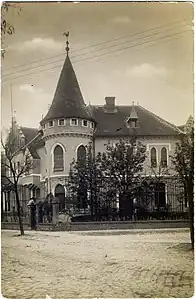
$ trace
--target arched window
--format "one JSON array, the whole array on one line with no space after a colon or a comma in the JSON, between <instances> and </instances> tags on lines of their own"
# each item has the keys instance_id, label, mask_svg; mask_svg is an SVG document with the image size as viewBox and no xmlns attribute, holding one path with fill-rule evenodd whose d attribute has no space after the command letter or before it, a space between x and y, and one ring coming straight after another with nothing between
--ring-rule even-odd
<instances>
[{"instance_id":1,"label":"arched window","mask_svg":"<svg viewBox=\"0 0 195 299\"><path fill-rule=\"evenodd\" d=\"M167 150L164 146L161 150L161 166L163 167L167 167Z\"/></svg>"},{"instance_id":2,"label":"arched window","mask_svg":"<svg viewBox=\"0 0 195 299\"><path fill-rule=\"evenodd\" d=\"M64 169L64 156L62 147L59 145L57 145L54 150L54 171L63 171Z\"/></svg>"},{"instance_id":3,"label":"arched window","mask_svg":"<svg viewBox=\"0 0 195 299\"><path fill-rule=\"evenodd\" d=\"M86 150L85 146L82 145L81 144L77 150L77 161L81 163L84 163L86 160Z\"/></svg>"},{"instance_id":4,"label":"arched window","mask_svg":"<svg viewBox=\"0 0 195 299\"><path fill-rule=\"evenodd\" d=\"M157 165L157 160L156 149L153 147L151 150L151 167L156 167Z\"/></svg>"}]
</instances>

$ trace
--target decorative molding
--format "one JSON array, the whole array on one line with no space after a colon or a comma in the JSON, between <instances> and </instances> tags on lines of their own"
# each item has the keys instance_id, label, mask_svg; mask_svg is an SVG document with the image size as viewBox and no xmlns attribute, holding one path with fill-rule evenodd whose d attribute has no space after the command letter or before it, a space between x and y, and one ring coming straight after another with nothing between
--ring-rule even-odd
<instances>
[{"instance_id":1,"label":"decorative molding","mask_svg":"<svg viewBox=\"0 0 195 299\"><path fill-rule=\"evenodd\" d=\"M48 179L57 178L61 178L59 177L63 178L67 178L70 176L68 175L62 174L58 174L56 175L52 175L48 177L49 176L45 176L44 179L41 179L40 182L44 182L48 180Z\"/></svg>"},{"instance_id":2,"label":"decorative molding","mask_svg":"<svg viewBox=\"0 0 195 299\"><path fill-rule=\"evenodd\" d=\"M140 135L136 134L136 136L139 141L144 140L152 140L150 139L157 140L175 140L179 140L179 136L162 135ZM115 139L119 140L120 139L127 139L131 137L132 135L133 134L121 135L109 135L109 134L105 136L106 135L101 135L101 133L97 135L96 136L95 140Z\"/></svg>"},{"instance_id":3,"label":"decorative molding","mask_svg":"<svg viewBox=\"0 0 195 299\"><path fill-rule=\"evenodd\" d=\"M43 137L43 139L44 141L55 138L68 136L69 137L74 137L78 138L79 137L83 138L87 138L91 139L93 135L93 134L86 133L68 132L69 133L64 132L62 133L56 133L50 134L46 136Z\"/></svg>"},{"instance_id":4,"label":"decorative molding","mask_svg":"<svg viewBox=\"0 0 195 299\"><path fill-rule=\"evenodd\" d=\"M32 176L37 176L41 177L41 174L31 174L27 175L21 176L21 178L24 178Z\"/></svg>"},{"instance_id":5,"label":"decorative molding","mask_svg":"<svg viewBox=\"0 0 195 299\"><path fill-rule=\"evenodd\" d=\"M170 152L171 150L171 143L148 143L146 147L147 147L147 151L149 151L150 147L154 147L159 146L166 147L167 145Z\"/></svg>"}]
</instances>

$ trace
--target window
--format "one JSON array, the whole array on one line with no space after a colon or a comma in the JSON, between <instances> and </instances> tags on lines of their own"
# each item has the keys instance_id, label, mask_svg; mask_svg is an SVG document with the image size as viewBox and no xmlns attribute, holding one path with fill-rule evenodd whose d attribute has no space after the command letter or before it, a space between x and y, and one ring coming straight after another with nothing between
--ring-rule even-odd
<instances>
[{"instance_id":1,"label":"window","mask_svg":"<svg viewBox=\"0 0 195 299\"><path fill-rule=\"evenodd\" d=\"M64 126L65 124L65 119L59 119L58 122L58 126Z\"/></svg>"},{"instance_id":2,"label":"window","mask_svg":"<svg viewBox=\"0 0 195 299\"><path fill-rule=\"evenodd\" d=\"M151 150L151 167L156 167L157 166L157 162L156 149L153 147Z\"/></svg>"},{"instance_id":3,"label":"window","mask_svg":"<svg viewBox=\"0 0 195 299\"><path fill-rule=\"evenodd\" d=\"M82 123L82 124L84 127L88 127L88 121L87 120L83 120Z\"/></svg>"},{"instance_id":4,"label":"window","mask_svg":"<svg viewBox=\"0 0 195 299\"><path fill-rule=\"evenodd\" d=\"M64 155L62 147L59 145L57 145L54 150L54 171L63 171L64 169Z\"/></svg>"},{"instance_id":5,"label":"window","mask_svg":"<svg viewBox=\"0 0 195 299\"><path fill-rule=\"evenodd\" d=\"M77 150L77 161L80 163L84 163L86 160L86 150L85 146L82 145L81 144Z\"/></svg>"},{"instance_id":6,"label":"window","mask_svg":"<svg viewBox=\"0 0 195 299\"><path fill-rule=\"evenodd\" d=\"M133 128L137 127L137 120L129 120L129 124L131 128Z\"/></svg>"},{"instance_id":7,"label":"window","mask_svg":"<svg viewBox=\"0 0 195 299\"><path fill-rule=\"evenodd\" d=\"M26 166L25 169L25 175L29 175L30 174L30 170L28 166Z\"/></svg>"},{"instance_id":8,"label":"window","mask_svg":"<svg viewBox=\"0 0 195 299\"><path fill-rule=\"evenodd\" d=\"M72 118L70 124L72 126L78 126L78 119L74 118Z\"/></svg>"},{"instance_id":9,"label":"window","mask_svg":"<svg viewBox=\"0 0 195 299\"><path fill-rule=\"evenodd\" d=\"M46 125L44 123L43 128L44 129L46 129Z\"/></svg>"},{"instance_id":10,"label":"window","mask_svg":"<svg viewBox=\"0 0 195 299\"><path fill-rule=\"evenodd\" d=\"M163 167L167 167L167 150L164 146L161 150L161 166Z\"/></svg>"},{"instance_id":11,"label":"window","mask_svg":"<svg viewBox=\"0 0 195 299\"><path fill-rule=\"evenodd\" d=\"M90 124L90 128L94 129L92 128L94 128L94 123L92 121Z\"/></svg>"},{"instance_id":12,"label":"window","mask_svg":"<svg viewBox=\"0 0 195 299\"><path fill-rule=\"evenodd\" d=\"M12 176L12 173L10 167L7 167L7 176L10 177Z\"/></svg>"},{"instance_id":13,"label":"window","mask_svg":"<svg viewBox=\"0 0 195 299\"><path fill-rule=\"evenodd\" d=\"M53 127L54 126L54 122L53 121L49 121L49 127Z\"/></svg>"},{"instance_id":14,"label":"window","mask_svg":"<svg viewBox=\"0 0 195 299\"><path fill-rule=\"evenodd\" d=\"M10 190L7 194L7 211L10 211L11 210L11 206L10 193L11 193Z\"/></svg>"},{"instance_id":15,"label":"window","mask_svg":"<svg viewBox=\"0 0 195 299\"><path fill-rule=\"evenodd\" d=\"M21 169L20 166L20 162L18 160L17 165L17 170L19 173Z\"/></svg>"}]
</instances>

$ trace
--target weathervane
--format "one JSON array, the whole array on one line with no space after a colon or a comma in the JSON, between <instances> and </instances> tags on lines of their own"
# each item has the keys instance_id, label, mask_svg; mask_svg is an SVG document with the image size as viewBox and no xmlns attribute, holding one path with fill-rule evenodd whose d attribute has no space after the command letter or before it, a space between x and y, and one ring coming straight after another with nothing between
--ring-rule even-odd
<instances>
[{"instance_id":1,"label":"weathervane","mask_svg":"<svg viewBox=\"0 0 195 299\"><path fill-rule=\"evenodd\" d=\"M69 31L66 32L65 33L64 31L63 36L66 36L66 50L68 56L69 49L70 51L69 44L69 40L68 39L69 35Z\"/></svg>"}]
</instances>

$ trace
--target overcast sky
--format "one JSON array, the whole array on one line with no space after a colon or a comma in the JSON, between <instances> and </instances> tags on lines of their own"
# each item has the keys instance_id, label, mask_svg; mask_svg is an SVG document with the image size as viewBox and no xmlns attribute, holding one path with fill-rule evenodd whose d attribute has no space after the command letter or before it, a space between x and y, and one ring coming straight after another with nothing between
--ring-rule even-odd
<instances>
[{"instance_id":1,"label":"overcast sky","mask_svg":"<svg viewBox=\"0 0 195 299\"><path fill-rule=\"evenodd\" d=\"M15 28L15 34L5 39L6 55L2 63L2 125L8 128L11 118L10 89L12 89L13 108L16 112L16 118L19 124L25 126L38 127L42 116L46 114L49 105L52 101L56 86L65 57L65 40L63 36L64 31L70 30L70 56L86 103L103 105L105 96L116 96L116 105L131 105L133 101L148 109L174 124L179 125L185 123L189 115L193 113L193 7L191 3L138 3L129 2L127 3L24 3L19 6L23 9L18 16L16 9L11 9L8 16Z\"/></svg>"}]
</instances>

